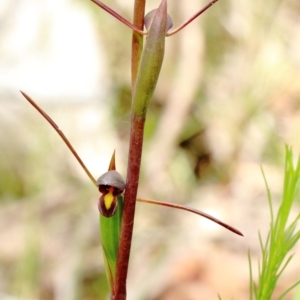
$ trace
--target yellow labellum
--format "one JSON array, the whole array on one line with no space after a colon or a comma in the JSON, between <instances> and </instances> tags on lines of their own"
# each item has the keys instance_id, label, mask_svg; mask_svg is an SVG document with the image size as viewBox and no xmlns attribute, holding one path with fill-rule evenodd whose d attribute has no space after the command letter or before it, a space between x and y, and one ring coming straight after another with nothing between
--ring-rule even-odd
<instances>
[{"instance_id":1,"label":"yellow labellum","mask_svg":"<svg viewBox=\"0 0 300 300\"><path fill-rule=\"evenodd\" d=\"M114 199L114 195L113 194L114 189L115 188L111 187L110 186L109 191L107 194L105 194L103 198L104 198L104 204L107 210L109 210L111 207L112 203Z\"/></svg>"}]
</instances>

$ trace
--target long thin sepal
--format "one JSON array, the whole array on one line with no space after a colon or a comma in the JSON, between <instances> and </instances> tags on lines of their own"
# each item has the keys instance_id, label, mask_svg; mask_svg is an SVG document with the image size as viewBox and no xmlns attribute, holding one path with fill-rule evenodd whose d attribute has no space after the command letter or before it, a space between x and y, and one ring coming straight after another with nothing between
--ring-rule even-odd
<instances>
[{"instance_id":1,"label":"long thin sepal","mask_svg":"<svg viewBox=\"0 0 300 300\"><path fill-rule=\"evenodd\" d=\"M107 12L120 21L125 25L127 26L136 32L140 33L139 34L145 35L148 33L141 30L137 27L124 18L113 10L100 1L98 0L90 0L94 3Z\"/></svg>"},{"instance_id":2,"label":"long thin sepal","mask_svg":"<svg viewBox=\"0 0 300 300\"><path fill-rule=\"evenodd\" d=\"M39 112L54 129L62 139L72 153L83 169L92 182L97 186L96 181L77 153L67 138L50 116L43 110L25 93L21 91L20 90L21 93L30 104Z\"/></svg>"},{"instance_id":3,"label":"long thin sepal","mask_svg":"<svg viewBox=\"0 0 300 300\"><path fill-rule=\"evenodd\" d=\"M234 233L238 235L243 236L243 235L240 231L233 227L208 214L196 209L185 206L180 205L172 203L159 201L146 199L142 199L138 198L137 201L145 203L158 205L162 206L169 207L186 211L194 213L210 220L216 223Z\"/></svg>"},{"instance_id":4,"label":"long thin sepal","mask_svg":"<svg viewBox=\"0 0 300 300\"><path fill-rule=\"evenodd\" d=\"M178 27L171 31L167 32L166 36L170 36L173 35L181 30L185 27L195 19L203 13L214 4L219 0L214 0L208 3L208 4L195 14L193 16Z\"/></svg>"}]
</instances>

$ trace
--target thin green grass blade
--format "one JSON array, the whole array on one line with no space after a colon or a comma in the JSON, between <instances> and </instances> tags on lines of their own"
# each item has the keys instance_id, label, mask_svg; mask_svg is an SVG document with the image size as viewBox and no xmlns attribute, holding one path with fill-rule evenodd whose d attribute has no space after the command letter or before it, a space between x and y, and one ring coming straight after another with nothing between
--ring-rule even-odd
<instances>
[{"instance_id":1,"label":"thin green grass blade","mask_svg":"<svg viewBox=\"0 0 300 300\"><path fill-rule=\"evenodd\" d=\"M298 219L299 218L296 218L285 231L285 233L284 233L286 241L290 241L292 239L294 232L295 229L297 225Z\"/></svg>"},{"instance_id":2,"label":"thin green grass blade","mask_svg":"<svg viewBox=\"0 0 300 300\"><path fill-rule=\"evenodd\" d=\"M281 294L277 300L283 300L286 295L294 288L298 285L300 284L300 280L297 281L297 282L290 287L282 294Z\"/></svg>"},{"instance_id":3,"label":"thin green grass blade","mask_svg":"<svg viewBox=\"0 0 300 300\"><path fill-rule=\"evenodd\" d=\"M263 169L261 166L261 170L263 177L263 178L267 192L267 197L270 211L271 219L271 226L273 226L274 222L274 217L272 201L270 189L268 185L268 183Z\"/></svg>"},{"instance_id":4,"label":"thin green grass blade","mask_svg":"<svg viewBox=\"0 0 300 300\"><path fill-rule=\"evenodd\" d=\"M254 289L255 299L258 299L258 288L256 283L254 283Z\"/></svg>"},{"instance_id":5,"label":"thin green grass blade","mask_svg":"<svg viewBox=\"0 0 300 300\"><path fill-rule=\"evenodd\" d=\"M277 276L280 277L287 266L293 257L295 255L293 254L289 256L285 263L280 271L279 271Z\"/></svg>"},{"instance_id":6,"label":"thin green grass blade","mask_svg":"<svg viewBox=\"0 0 300 300\"><path fill-rule=\"evenodd\" d=\"M288 224L290 213L298 192L300 181L300 159L298 159L297 166L294 168L293 154L290 147L286 147L284 180L282 201L277 213L276 216L274 215L272 201L270 192L264 172L262 172L268 196L268 200L270 211L271 221L268 235L264 244L259 232L259 241L262 254L262 259L260 264L259 262L259 282L257 287L253 281L252 268L249 264L250 272L250 299L252 300L253 296L252 290L255 294L255 299L263 300L267 300L271 299L278 280L294 256L288 254L300 237L300 231L296 231L297 224L300 217L299 215ZM283 299L292 288L299 284L299 280L283 293L278 299Z\"/></svg>"},{"instance_id":7,"label":"thin green grass blade","mask_svg":"<svg viewBox=\"0 0 300 300\"><path fill-rule=\"evenodd\" d=\"M250 276L249 281L249 288L250 296L250 300L253 300L253 283L254 285L253 278L252 268L251 255L249 250L248 252L248 259Z\"/></svg>"},{"instance_id":8,"label":"thin green grass blade","mask_svg":"<svg viewBox=\"0 0 300 300\"><path fill-rule=\"evenodd\" d=\"M294 246L296 243L300 238L300 231L299 231L295 234L294 235L290 240L290 248L294 247Z\"/></svg>"}]
</instances>

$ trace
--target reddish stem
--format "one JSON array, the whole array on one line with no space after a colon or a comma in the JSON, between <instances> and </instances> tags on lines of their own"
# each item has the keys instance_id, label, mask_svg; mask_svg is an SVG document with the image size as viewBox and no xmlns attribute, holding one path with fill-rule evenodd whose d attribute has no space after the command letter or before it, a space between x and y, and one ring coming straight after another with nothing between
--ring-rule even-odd
<instances>
[{"instance_id":1,"label":"reddish stem","mask_svg":"<svg viewBox=\"0 0 300 300\"><path fill-rule=\"evenodd\" d=\"M134 220L135 208L137 193L141 161L145 118L137 117L132 114L131 123L130 148L129 149L129 160L127 174L127 183L124 196L124 206L122 220L119 248L117 261L116 274L115 289L116 293L113 298L116 300L126 300L126 283L131 245L132 235Z\"/></svg>"},{"instance_id":2,"label":"reddish stem","mask_svg":"<svg viewBox=\"0 0 300 300\"><path fill-rule=\"evenodd\" d=\"M126 285L129 261L130 253L136 201L141 161L143 141L145 118L138 117L132 114L131 119L131 127L128 162L127 179L127 183L124 198L124 205L121 228L116 270L115 285L115 294L112 298L116 300L126 300ZM134 89L136 80L143 46L143 36L134 31L132 39L132 65L131 69L132 75L132 92ZM134 20L133 24L140 29L143 29L145 9L145 4L146 0L135 0L134 11Z\"/></svg>"},{"instance_id":3,"label":"reddish stem","mask_svg":"<svg viewBox=\"0 0 300 300\"><path fill-rule=\"evenodd\" d=\"M132 37L132 51L131 68L132 90L133 91L134 89L138 71L143 45L143 36L139 33L135 31L134 30ZM144 25L145 5L146 0L136 0L135 3L134 8L134 12L133 25L138 28L138 29L143 30Z\"/></svg>"}]
</instances>

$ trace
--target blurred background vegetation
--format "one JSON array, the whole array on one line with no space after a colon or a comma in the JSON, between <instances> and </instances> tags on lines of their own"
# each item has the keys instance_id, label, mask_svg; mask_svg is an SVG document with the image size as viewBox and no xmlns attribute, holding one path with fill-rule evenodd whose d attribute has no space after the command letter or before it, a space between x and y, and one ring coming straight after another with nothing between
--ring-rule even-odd
<instances>
[{"instance_id":1,"label":"blurred background vegetation","mask_svg":"<svg viewBox=\"0 0 300 300\"><path fill-rule=\"evenodd\" d=\"M264 168L276 207L281 195L285 143L291 145L297 155L300 147L300 2L296 0L243 1L221 0L207 12L175 36L166 39L166 53L161 75L148 115L139 195L143 197L185 204L212 214L242 231L246 237L241 238L210 222L184 212L138 203L128 285L128 300L197 300L217 299L217 292L225 299L249 299L247 250L251 249L253 261L259 258L258 229L265 238L269 218L267 199L260 166ZM82 299L87 300L106 299L107 289L98 230L97 191L55 132L19 94L20 89L29 94L59 125L96 178L107 170L111 154L116 149L118 170L125 178L128 148L130 112L130 59L131 31L87 0L31 0L15 1L3 0L0 7L0 186L0 299ZM205 5L205 1L169 1L169 13L177 26ZM297 253L278 286L278 294L299 278L300 257ZM106 4L131 21L133 0L106 0ZM157 7L160 1L148 0L147 11ZM292 292L286 299L295 299Z\"/></svg>"}]
</instances>

